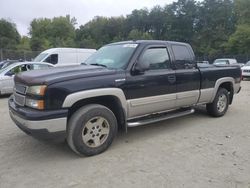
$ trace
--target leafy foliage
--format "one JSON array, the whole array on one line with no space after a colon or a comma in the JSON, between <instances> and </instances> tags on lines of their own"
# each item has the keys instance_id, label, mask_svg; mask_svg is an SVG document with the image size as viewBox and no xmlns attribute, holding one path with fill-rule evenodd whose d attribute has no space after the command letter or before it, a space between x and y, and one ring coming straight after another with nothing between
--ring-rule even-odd
<instances>
[{"instance_id":1,"label":"leafy foliage","mask_svg":"<svg viewBox=\"0 0 250 188\"><path fill-rule=\"evenodd\" d=\"M36 51L54 47L69 47L92 48L98 48L107 43L125 40L152 39L181 41L190 43L198 56L216 56L219 54L225 54L250 53L250 18L250 0L205 0L201 1L193 0L179 0L163 7L159 6L155 6L150 10L146 8L138 10L133 10L128 16L112 17L109 18L97 16L92 20L76 29L76 19L72 18L68 15L64 17L56 17L52 19L45 18L35 19L30 23L30 38L26 37L20 37L14 24L5 20L0 20L0 48L22 49L27 50L31 49Z\"/></svg>"},{"instance_id":2,"label":"leafy foliage","mask_svg":"<svg viewBox=\"0 0 250 188\"><path fill-rule=\"evenodd\" d=\"M17 44L20 42L20 36L18 32L17 31L15 24L11 22L4 19L1 19L0 22L0 48L13 49L15 49Z\"/></svg>"},{"instance_id":3,"label":"leafy foliage","mask_svg":"<svg viewBox=\"0 0 250 188\"><path fill-rule=\"evenodd\" d=\"M43 18L39 19L34 19L31 23L30 31L31 39L30 43L31 45L32 50L38 51L39 50L48 49L46 48L56 47L61 46L59 47L75 46L74 42L75 36L75 18L72 19L68 16L64 17L56 17L52 19Z\"/></svg>"},{"instance_id":4,"label":"leafy foliage","mask_svg":"<svg viewBox=\"0 0 250 188\"><path fill-rule=\"evenodd\" d=\"M228 42L226 46L227 47L229 52L239 54L250 54L250 25L248 24L242 24L238 25L236 32L230 37Z\"/></svg>"}]
</instances>

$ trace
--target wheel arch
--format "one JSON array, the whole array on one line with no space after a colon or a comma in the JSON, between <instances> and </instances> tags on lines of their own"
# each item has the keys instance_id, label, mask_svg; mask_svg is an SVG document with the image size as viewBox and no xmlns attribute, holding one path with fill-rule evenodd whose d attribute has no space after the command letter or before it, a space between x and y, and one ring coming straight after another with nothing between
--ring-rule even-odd
<instances>
[{"instance_id":1,"label":"wheel arch","mask_svg":"<svg viewBox=\"0 0 250 188\"><path fill-rule=\"evenodd\" d=\"M213 101L215 97L217 92L218 92L219 88L223 88L227 90L229 93L229 104L231 104L233 100L234 91L235 83L234 85L235 81L234 78L230 77L224 77L226 78L222 78L217 80L215 85L215 89L212 97L210 102L212 102Z\"/></svg>"},{"instance_id":2,"label":"wheel arch","mask_svg":"<svg viewBox=\"0 0 250 188\"><path fill-rule=\"evenodd\" d=\"M91 90L75 93L68 96L66 98L63 104L63 108L67 108L69 109L68 118L69 119L75 111L76 111L83 106L89 104L99 104L104 106L108 108L113 112L117 119L118 123L120 129L122 129L126 130L127 126L126 125L127 109L126 100L122 90L114 88L109 89Z\"/></svg>"}]
</instances>

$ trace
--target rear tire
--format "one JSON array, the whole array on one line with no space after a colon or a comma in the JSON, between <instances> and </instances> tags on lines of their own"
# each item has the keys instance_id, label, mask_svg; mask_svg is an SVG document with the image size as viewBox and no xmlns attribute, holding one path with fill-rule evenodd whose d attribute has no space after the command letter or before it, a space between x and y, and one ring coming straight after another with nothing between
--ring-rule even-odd
<instances>
[{"instance_id":1,"label":"rear tire","mask_svg":"<svg viewBox=\"0 0 250 188\"><path fill-rule=\"evenodd\" d=\"M111 144L117 132L117 121L115 116L111 110L104 106L97 104L91 104L83 107L76 111L71 117L68 123L67 140L68 144L72 150L76 153L80 155L84 155L89 156L96 155L106 150Z\"/></svg>"},{"instance_id":2,"label":"rear tire","mask_svg":"<svg viewBox=\"0 0 250 188\"><path fill-rule=\"evenodd\" d=\"M227 112L229 104L229 95L227 90L223 88L219 88L219 89L215 97L213 102L209 104L206 105L206 107L208 114L214 117L220 117L224 115Z\"/></svg>"}]
</instances>

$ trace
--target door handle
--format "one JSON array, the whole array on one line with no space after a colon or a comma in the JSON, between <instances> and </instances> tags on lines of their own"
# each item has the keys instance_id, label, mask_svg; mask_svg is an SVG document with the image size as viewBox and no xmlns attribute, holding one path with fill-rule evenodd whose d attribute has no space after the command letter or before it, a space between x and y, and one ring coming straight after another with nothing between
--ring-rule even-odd
<instances>
[{"instance_id":1,"label":"door handle","mask_svg":"<svg viewBox=\"0 0 250 188\"><path fill-rule=\"evenodd\" d=\"M176 76L174 75L169 75L168 77L168 81L173 84L174 83L176 82Z\"/></svg>"}]
</instances>

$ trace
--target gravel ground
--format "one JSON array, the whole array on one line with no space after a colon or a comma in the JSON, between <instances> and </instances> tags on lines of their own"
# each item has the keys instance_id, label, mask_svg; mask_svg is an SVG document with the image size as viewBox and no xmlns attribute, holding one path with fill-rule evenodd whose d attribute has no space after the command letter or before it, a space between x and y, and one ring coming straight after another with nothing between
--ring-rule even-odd
<instances>
[{"instance_id":1,"label":"gravel ground","mask_svg":"<svg viewBox=\"0 0 250 188\"><path fill-rule=\"evenodd\" d=\"M71 151L66 144L57 144L47 143L36 140L20 131L9 118L7 104L7 97L0 98L0 114L1 119L0 126L0 188L6 188L21 187L30 188L39 187L43 188L66 187L106 187L110 188L115 187L143 187L147 188L154 187L172 187L176 188L180 187L201 188L211 187L222 188L250 188L250 113L249 109L250 103L250 81L242 81L243 88L240 94L236 95L233 104L229 109L226 115L221 118L211 118L205 112L203 107L199 108L196 113L188 116L140 127L130 128L128 134L119 134L110 148L102 154L92 157L84 157L80 158Z\"/></svg>"}]
</instances>

